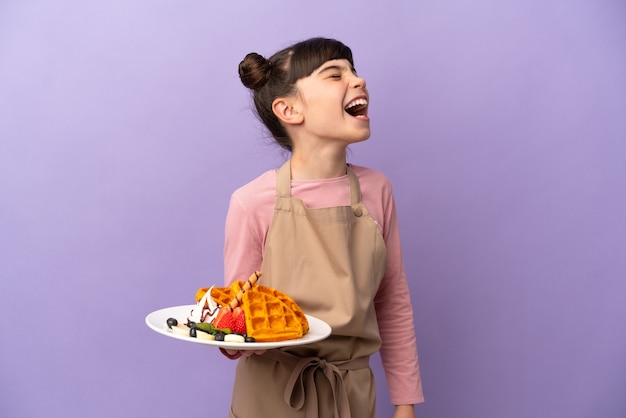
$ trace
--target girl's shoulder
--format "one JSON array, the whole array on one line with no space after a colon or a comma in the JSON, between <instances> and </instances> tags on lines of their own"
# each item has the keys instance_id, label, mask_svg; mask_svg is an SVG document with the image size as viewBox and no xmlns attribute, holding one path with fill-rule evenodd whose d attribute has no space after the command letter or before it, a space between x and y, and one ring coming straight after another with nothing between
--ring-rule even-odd
<instances>
[{"instance_id":1,"label":"girl's shoulder","mask_svg":"<svg viewBox=\"0 0 626 418\"><path fill-rule=\"evenodd\" d=\"M350 164L350 167L359 180L361 188L364 192L368 189L373 190L380 190L391 194L391 182L387 176L382 172L372 168Z\"/></svg>"},{"instance_id":2,"label":"girl's shoulder","mask_svg":"<svg viewBox=\"0 0 626 418\"><path fill-rule=\"evenodd\" d=\"M349 164L349 166L355 174L360 177L363 177L369 180L374 181L385 182L389 182L388 177L382 172L378 170L369 167L361 166L354 164Z\"/></svg>"},{"instance_id":3,"label":"girl's shoulder","mask_svg":"<svg viewBox=\"0 0 626 418\"><path fill-rule=\"evenodd\" d=\"M276 170L268 170L249 182L240 187L233 192L232 197L243 207L257 206L262 202L269 202L273 204L275 197L276 174Z\"/></svg>"}]
</instances>

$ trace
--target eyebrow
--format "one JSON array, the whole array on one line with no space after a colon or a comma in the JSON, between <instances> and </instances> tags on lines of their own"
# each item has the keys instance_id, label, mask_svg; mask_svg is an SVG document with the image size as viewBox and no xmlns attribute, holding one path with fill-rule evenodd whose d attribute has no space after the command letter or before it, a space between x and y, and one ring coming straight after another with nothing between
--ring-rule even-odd
<instances>
[{"instance_id":1,"label":"eyebrow","mask_svg":"<svg viewBox=\"0 0 626 418\"><path fill-rule=\"evenodd\" d=\"M350 72L356 73L356 70L352 67L348 67L344 65L330 65L320 70L318 74L321 74L327 72L327 71L336 70L343 72L347 70L352 71Z\"/></svg>"}]
</instances>

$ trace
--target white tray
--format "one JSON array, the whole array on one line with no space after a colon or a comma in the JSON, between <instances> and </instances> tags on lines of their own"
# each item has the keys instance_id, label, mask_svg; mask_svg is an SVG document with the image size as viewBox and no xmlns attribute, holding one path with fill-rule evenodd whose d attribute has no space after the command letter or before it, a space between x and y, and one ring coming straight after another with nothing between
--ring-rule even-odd
<instances>
[{"instance_id":1,"label":"white tray","mask_svg":"<svg viewBox=\"0 0 626 418\"><path fill-rule=\"evenodd\" d=\"M309 325L309 332L301 338L297 339L274 342L265 342L243 343L205 340L175 333L170 330L166 324L167 318L175 318L181 324L186 324L190 311L197 305L182 305L161 309L148 314L145 319L147 325L153 330L160 334L173 338L194 343L225 348L233 350L263 350L283 347L305 345L326 339L331 333L331 327L325 322L313 316L306 315Z\"/></svg>"}]
</instances>

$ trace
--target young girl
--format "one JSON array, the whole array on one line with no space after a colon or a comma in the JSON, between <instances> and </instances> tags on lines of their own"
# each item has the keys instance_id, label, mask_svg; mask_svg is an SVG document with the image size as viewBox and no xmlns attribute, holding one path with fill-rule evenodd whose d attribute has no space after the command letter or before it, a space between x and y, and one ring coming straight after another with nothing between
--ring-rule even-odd
<instances>
[{"instance_id":1,"label":"young girl","mask_svg":"<svg viewBox=\"0 0 626 418\"><path fill-rule=\"evenodd\" d=\"M295 44L266 59L255 53L249 53L239 65L241 82L252 91L256 112L280 146L291 152L291 157L280 169L268 171L233 193L226 222L225 257L225 285L245 279L255 270L262 270L261 284L279 289L294 298L305 312L329 323L333 331L329 339L309 345L255 353L224 351L229 358L241 358L238 362L230 416L238 418L337 417L367 418L375 415L375 387L368 357L380 350L392 401L396 406L394 418L414 417L413 404L423 402L411 303L405 275L393 196L388 179L380 172L345 162L348 145L369 139L368 96L365 80L356 74L351 50L340 42L330 39L314 38Z\"/></svg>"}]
</instances>

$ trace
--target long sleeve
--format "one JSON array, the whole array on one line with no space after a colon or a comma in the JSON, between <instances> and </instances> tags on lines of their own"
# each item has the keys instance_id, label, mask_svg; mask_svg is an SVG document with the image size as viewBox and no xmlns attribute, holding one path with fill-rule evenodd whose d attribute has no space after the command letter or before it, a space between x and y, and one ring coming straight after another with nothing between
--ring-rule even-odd
<instances>
[{"instance_id":1,"label":"long sleeve","mask_svg":"<svg viewBox=\"0 0 626 418\"><path fill-rule=\"evenodd\" d=\"M424 401L419 366L412 308L404 267L400 242L399 230L393 196L389 192L384 214L384 237L387 248L387 269L376 297L375 304L382 343L380 353L388 384L391 400L395 405L420 403Z\"/></svg>"},{"instance_id":2,"label":"long sleeve","mask_svg":"<svg viewBox=\"0 0 626 418\"><path fill-rule=\"evenodd\" d=\"M263 237L259 236L258 232L250 223L251 219L234 196L231 199L225 225L224 270L224 281L226 286L237 280L246 280L251 273L261 268L262 260Z\"/></svg>"},{"instance_id":3,"label":"long sleeve","mask_svg":"<svg viewBox=\"0 0 626 418\"><path fill-rule=\"evenodd\" d=\"M232 194L225 224L224 269L224 282L226 286L237 280L246 280L253 272L261 269L265 239L272 216L275 198L275 171L268 171L244 186L238 189Z\"/></svg>"}]
</instances>

